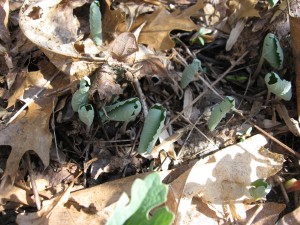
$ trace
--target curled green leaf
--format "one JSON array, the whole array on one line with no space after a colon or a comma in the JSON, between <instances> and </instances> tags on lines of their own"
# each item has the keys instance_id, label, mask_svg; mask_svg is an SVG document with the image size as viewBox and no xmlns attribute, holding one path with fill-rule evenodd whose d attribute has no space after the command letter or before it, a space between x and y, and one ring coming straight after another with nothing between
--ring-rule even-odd
<instances>
[{"instance_id":1,"label":"curled green leaf","mask_svg":"<svg viewBox=\"0 0 300 225\"><path fill-rule=\"evenodd\" d=\"M156 104L151 107L147 116L142 130L139 147L138 146L138 151L139 153L143 153L148 152L146 153L151 154L152 150L155 145L155 144L164 125L164 124L166 117L166 109L161 106L162 105Z\"/></svg>"},{"instance_id":2,"label":"curled green leaf","mask_svg":"<svg viewBox=\"0 0 300 225\"><path fill-rule=\"evenodd\" d=\"M100 116L104 123L105 122L110 120L113 121L131 121L135 120L136 116L140 113L141 109L141 104L138 98L136 97L124 101L118 102L112 105L104 107L105 113L104 111L100 111Z\"/></svg>"},{"instance_id":3,"label":"curled green leaf","mask_svg":"<svg viewBox=\"0 0 300 225\"><path fill-rule=\"evenodd\" d=\"M274 68L278 70L282 69L283 63L283 51L280 45L278 38L274 34L270 33L268 33L265 38L264 41L262 54L262 58L269 62L270 65Z\"/></svg>"},{"instance_id":4,"label":"curled green leaf","mask_svg":"<svg viewBox=\"0 0 300 225\"><path fill-rule=\"evenodd\" d=\"M89 127L90 127L93 121L94 117L94 110L92 105L88 104L84 105L82 105L80 106L78 111L79 117L79 119Z\"/></svg>"},{"instance_id":5,"label":"curled green leaf","mask_svg":"<svg viewBox=\"0 0 300 225\"><path fill-rule=\"evenodd\" d=\"M270 192L271 188L271 186L263 179L259 179L251 183L252 188L249 188L249 192L250 194L255 200L264 199L269 192Z\"/></svg>"},{"instance_id":6,"label":"curled green leaf","mask_svg":"<svg viewBox=\"0 0 300 225\"><path fill-rule=\"evenodd\" d=\"M268 4L269 3L271 7L273 7L277 4L279 0L268 0Z\"/></svg>"},{"instance_id":7,"label":"curled green leaf","mask_svg":"<svg viewBox=\"0 0 300 225\"><path fill-rule=\"evenodd\" d=\"M186 66L182 74L182 77L180 83L181 87L183 88L187 87L189 83L193 81L199 70L203 71L202 67L201 66L201 61L197 59L194 59L192 63Z\"/></svg>"},{"instance_id":8,"label":"curled green leaf","mask_svg":"<svg viewBox=\"0 0 300 225\"><path fill-rule=\"evenodd\" d=\"M235 107L235 101L233 97L229 96L227 96L220 104L213 108L211 115L208 122L208 127L210 131L213 131L219 123L232 108Z\"/></svg>"},{"instance_id":9,"label":"curled green leaf","mask_svg":"<svg viewBox=\"0 0 300 225\"><path fill-rule=\"evenodd\" d=\"M270 72L272 73L268 73L265 77L265 82L267 86L269 91L285 101L289 101L291 99L292 95L292 90L291 83L290 81L282 80L281 79L275 72Z\"/></svg>"},{"instance_id":10,"label":"curled green leaf","mask_svg":"<svg viewBox=\"0 0 300 225\"><path fill-rule=\"evenodd\" d=\"M103 42L102 37L102 17L100 9L100 5L99 1L96 0L92 2L90 6L90 15L89 20L90 26L90 30L93 41L95 42L97 46L101 46Z\"/></svg>"},{"instance_id":11,"label":"curled green leaf","mask_svg":"<svg viewBox=\"0 0 300 225\"><path fill-rule=\"evenodd\" d=\"M131 198L130 203L127 194L123 193L120 198L118 202L115 210L106 225L133 225L137 224L150 225L155 224L164 225L168 225L173 221L173 216L171 212L165 206L159 208L155 210L153 215L150 217L149 212L154 208L160 205L166 201L168 189L166 185L162 183L158 174L157 173L153 173L149 175L143 180L137 178L133 184L131 190Z\"/></svg>"},{"instance_id":12,"label":"curled green leaf","mask_svg":"<svg viewBox=\"0 0 300 225\"><path fill-rule=\"evenodd\" d=\"M73 94L71 102L72 107L75 112L77 112L78 111L80 106L83 105L87 104L88 102L89 93L88 92L90 88L91 82L90 84L90 79L86 76L81 79L79 89Z\"/></svg>"}]
</instances>

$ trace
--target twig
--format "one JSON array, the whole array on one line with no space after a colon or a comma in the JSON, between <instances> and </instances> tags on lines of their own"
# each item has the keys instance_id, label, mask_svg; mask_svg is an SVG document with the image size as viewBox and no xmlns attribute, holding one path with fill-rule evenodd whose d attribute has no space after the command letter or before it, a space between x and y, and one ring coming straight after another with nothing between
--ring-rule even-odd
<instances>
[{"instance_id":1,"label":"twig","mask_svg":"<svg viewBox=\"0 0 300 225\"><path fill-rule=\"evenodd\" d=\"M36 184L33 174L33 171L31 166L30 157L28 152L26 152L24 156L25 161L27 165L28 172L30 179L31 184L33 193L34 195L35 201L38 211L41 210L41 203L39 195Z\"/></svg>"},{"instance_id":2,"label":"twig","mask_svg":"<svg viewBox=\"0 0 300 225\"><path fill-rule=\"evenodd\" d=\"M57 71L43 86L37 93L36 91L36 94L24 104L14 116L10 118L10 120L6 123L5 127L9 125L11 123L22 113L24 109L30 105L37 97L38 99L38 95L41 93L46 89L47 85L49 85L60 72L61 71Z\"/></svg>"},{"instance_id":3,"label":"twig","mask_svg":"<svg viewBox=\"0 0 300 225\"><path fill-rule=\"evenodd\" d=\"M51 126L53 130L53 135L55 146L55 148L57 156L58 162L61 163L60 156L58 150L57 138L56 134L55 125L55 108L54 99L53 101L52 117L51 120Z\"/></svg>"},{"instance_id":4,"label":"twig","mask_svg":"<svg viewBox=\"0 0 300 225\"><path fill-rule=\"evenodd\" d=\"M246 224L247 225L251 225L253 221L261 211L263 208L263 204L259 204L259 205L252 216L250 217Z\"/></svg>"},{"instance_id":5,"label":"twig","mask_svg":"<svg viewBox=\"0 0 300 225\"><path fill-rule=\"evenodd\" d=\"M291 148L286 145L279 140L268 133L264 130L258 126L253 122L249 119L245 118L238 110L234 110L234 112L241 116L241 117L249 122L251 126L252 126L265 136L273 141L278 144L286 150L286 152L290 153L291 154L299 159L300 159L300 153L299 153L295 151Z\"/></svg>"},{"instance_id":6,"label":"twig","mask_svg":"<svg viewBox=\"0 0 300 225\"><path fill-rule=\"evenodd\" d=\"M145 102L146 97L144 95L139 82L137 78L134 77L133 80L133 84L138 95L139 99L140 99L143 110L144 117L145 119L148 113L148 109L146 101Z\"/></svg>"},{"instance_id":7,"label":"twig","mask_svg":"<svg viewBox=\"0 0 300 225\"><path fill-rule=\"evenodd\" d=\"M192 106L205 95L208 90L208 89L204 91L196 98L189 104L185 107L184 107L182 111L175 116L162 130L166 129L175 121L183 114L185 110ZM230 73L233 68L240 63L240 61L248 54L247 50L243 55L239 57L236 61L232 63L230 67L222 74L221 74L219 78L214 81L211 85L211 87L215 86L218 82L224 78L228 73Z\"/></svg>"}]
</instances>

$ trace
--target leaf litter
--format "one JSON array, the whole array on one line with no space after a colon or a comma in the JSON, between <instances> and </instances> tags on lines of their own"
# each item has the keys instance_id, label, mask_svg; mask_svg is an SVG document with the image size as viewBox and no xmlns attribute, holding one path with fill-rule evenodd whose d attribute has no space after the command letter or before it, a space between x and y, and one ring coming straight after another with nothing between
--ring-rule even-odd
<instances>
[{"instance_id":1,"label":"leaf litter","mask_svg":"<svg viewBox=\"0 0 300 225\"><path fill-rule=\"evenodd\" d=\"M157 171L160 177L168 186L168 194L165 204L174 216L174 224L227 224L236 221L241 224L259 224L263 219L269 224L274 224L286 204L288 211L296 209L294 214L288 214L286 219L296 218L298 203L285 194L285 189L279 189L284 179L299 178L299 173L291 173L298 167L299 151L298 144L299 124L293 117L299 116L294 104L300 97L293 96L284 102L269 93L264 81L265 74L271 73L278 74L278 80L293 80L294 66L292 61L280 61L284 65L274 69L264 64L253 78L263 46L264 37L269 33L285 34L276 23L288 24L278 13L279 2L275 7L256 1L222 1L211 3L199 1L175 1L171 3L163 1L100 1L101 17L97 8L93 8L96 18L102 19L102 30L91 31L89 12L92 1L36 1L26 0L22 6L2 1L3 9L0 13L1 64L0 83L0 115L1 123L0 138L1 212L5 218L11 218L19 224L53 224L73 224L83 222L105 224L112 214L123 191L132 199L138 196L137 190L130 194L131 187L137 177L147 180L147 174ZM81 109L79 115L72 110L72 99L79 87L79 83L85 75L91 79L91 86L85 93L84 103L77 107L95 115L88 115ZM263 178L272 187L270 193L261 200L253 196L253 182ZM185 75L189 77L184 93L179 83L187 65L192 63L196 58L204 69ZM285 59L292 58L290 41L283 35L277 39L276 46L281 45ZM235 108L222 112L214 112L226 96L233 96ZM163 118L153 122L147 120L148 111L159 104L163 111ZM10 202L19 207L26 213L18 213L17 220L11 213ZM215 120L214 131L209 131L208 125L212 115L223 115ZM27 44L22 35L8 35L20 33L20 29L33 44ZM42 201L42 209L37 212L35 205L39 197ZM241 133L245 124L253 128L251 132ZM31 156L28 163L23 155L29 152ZM141 137L146 135L150 142L145 143ZM102 32L101 42L94 38ZM20 11L20 19L13 17ZM261 213L268 215L268 219L261 217ZM240 82L239 76L248 81ZM138 154L147 150L148 155ZM222 79L228 75L234 79ZM81 168L83 175L77 178ZM270 26L261 26L269 21ZM285 216L279 221L284 224ZM139 104L132 104L132 99Z\"/></svg>"}]
</instances>

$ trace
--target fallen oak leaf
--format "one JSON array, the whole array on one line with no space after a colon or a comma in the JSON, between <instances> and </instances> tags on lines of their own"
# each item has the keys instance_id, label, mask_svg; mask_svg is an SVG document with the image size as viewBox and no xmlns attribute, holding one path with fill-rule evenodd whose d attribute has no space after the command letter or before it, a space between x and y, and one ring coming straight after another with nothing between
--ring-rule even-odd
<instances>
[{"instance_id":1,"label":"fallen oak leaf","mask_svg":"<svg viewBox=\"0 0 300 225\"><path fill-rule=\"evenodd\" d=\"M168 50L174 47L174 43L170 37L170 32L173 30L181 30L190 31L199 29L199 26L194 23L190 18L193 15L199 10L203 8L203 3L199 1L196 4L188 8L184 11L179 13L178 10L170 14L165 8L159 8L151 14L143 15L139 17L132 27L135 29L145 22L147 23L142 30L139 37L138 42L141 43L146 44L150 47L159 50Z\"/></svg>"},{"instance_id":2,"label":"fallen oak leaf","mask_svg":"<svg viewBox=\"0 0 300 225\"><path fill-rule=\"evenodd\" d=\"M10 124L1 130L0 145L6 145L11 146L12 149L7 161L5 170L3 175L6 179L10 178L11 183L13 183L18 170L19 162L26 151L33 150L40 157L45 167L49 164L49 154L52 138L49 128L49 121L53 108L53 104L56 104L57 98L55 97L42 97L34 100L35 101L28 106L28 112L22 112L18 118ZM32 86L26 91L24 91L23 97L29 93L35 93L40 89L39 84L35 83L45 79L46 80L52 76L50 69L47 75L40 72L31 72L27 74L27 79L23 80ZM49 92L53 88L59 88L65 86L68 82L68 78L65 76L60 76L61 79L57 79L53 82L51 87L47 87L45 93ZM5 185L6 181L3 181L2 185ZM26 88L26 85L22 86Z\"/></svg>"}]
</instances>

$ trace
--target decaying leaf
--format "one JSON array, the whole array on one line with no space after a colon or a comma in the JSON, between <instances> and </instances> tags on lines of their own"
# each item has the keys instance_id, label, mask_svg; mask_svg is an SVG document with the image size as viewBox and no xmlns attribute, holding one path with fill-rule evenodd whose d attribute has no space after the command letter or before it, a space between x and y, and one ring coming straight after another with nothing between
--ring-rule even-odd
<instances>
[{"instance_id":1,"label":"decaying leaf","mask_svg":"<svg viewBox=\"0 0 300 225\"><path fill-rule=\"evenodd\" d=\"M132 25L136 27L146 22L146 24L142 30L139 37L138 42L140 43L147 44L149 47L160 50L168 50L174 47L174 43L170 37L170 32L173 30L183 30L187 31L198 30L199 26L194 23L190 18L194 14L199 10L203 8L203 4L202 1L197 1L199 2L182 12L174 11L173 13L169 13L165 8L159 8L151 14L147 15L143 15L138 18L136 24Z\"/></svg>"},{"instance_id":2,"label":"decaying leaf","mask_svg":"<svg viewBox=\"0 0 300 225\"><path fill-rule=\"evenodd\" d=\"M100 100L106 100L107 102L111 101L114 97L119 95L122 94L122 89L120 85L115 81L116 77L115 73L109 65L103 65L101 69L98 69L95 73L95 78L89 91L89 92L92 97L94 93L97 92L99 96Z\"/></svg>"},{"instance_id":3,"label":"decaying leaf","mask_svg":"<svg viewBox=\"0 0 300 225\"><path fill-rule=\"evenodd\" d=\"M131 33L130 32L126 32L121 34L117 37L115 39L110 45L109 50L110 55L115 59L116 59L121 62L125 62L125 59L137 51L138 51L138 47L135 36Z\"/></svg>"},{"instance_id":4,"label":"decaying leaf","mask_svg":"<svg viewBox=\"0 0 300 225\"><path fill-rule=\"evenodd\" d=\"M168 76L168 72L159 58L150 58L152 57L144 59L136 63L136 67L139 68L137 72L134 75L139 79L145 76L147 77L151 76L156 75L161 79L163 79L167 77Z\"/></svg>"},{"instance_id":5,"label":"decaying leaf","mask_svg":"<svg viewBox=\"0 0 300 225\"><path fill-rule=\"evenodd\" d=\"M49 154L52 138L49 128L49 120L53 110L54 105L56 104L57 98L55 97L41 97L36 99L33 103L29 105L27 112L22 113L16 120L3 129L1 130L0 145L8 145L12 147L12 150L7 161L5 171L3 176L11 178L12 183L13 182L18 170L20 160L26 151L33 150L40 157L45 167L49 165ZM26 98L33 97L36 92L41 88L52 75L51 70L48 70L46 75L39 72L32 72L27 74L27 79L23 82L28 85L23 85L23 88L27 88L28 90L23 89L23 91L19 92L19 96L14 95L10 98L14 99L11 102L15 101L17 97L26 100ZM68 78L63 75L51 83L52 86L47 87L44 93L50 92L52 88L58 88L62 87L68 83Z\"/></svg>"}]
</instances>

